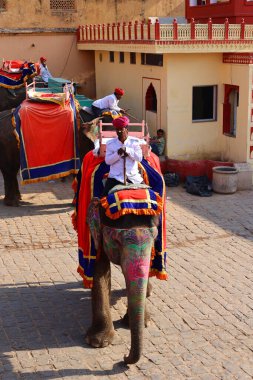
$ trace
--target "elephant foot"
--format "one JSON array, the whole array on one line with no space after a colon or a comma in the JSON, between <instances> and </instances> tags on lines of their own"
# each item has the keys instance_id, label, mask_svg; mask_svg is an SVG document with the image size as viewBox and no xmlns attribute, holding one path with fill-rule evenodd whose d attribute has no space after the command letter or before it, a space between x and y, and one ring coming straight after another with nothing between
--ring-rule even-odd
<instances>
[{"instance_id":1,"label":"elephant foot","mask_svg":"<svg viewBox=\"0 0 253 380\"><path fill-rule=\"evenodd\" d=\"M114 329L112 326L103 330L99 329L94 329L92 326L87 332L85 338L85 342L91 346L95 348L98 348L105 347L112 343L114 335Z\"/></svg>"},{"instance_id":2,"label":"elephant foot","mask_svg":"<svg viewBox=\"0 0 253 380\"><path fill-rule=\"evenodd\" d=\"M4 203L6 206L17 207L19 206L19 200L17 199L11 199L13 200L5 198L4 199Z\"/></svg>"}]
</instances>

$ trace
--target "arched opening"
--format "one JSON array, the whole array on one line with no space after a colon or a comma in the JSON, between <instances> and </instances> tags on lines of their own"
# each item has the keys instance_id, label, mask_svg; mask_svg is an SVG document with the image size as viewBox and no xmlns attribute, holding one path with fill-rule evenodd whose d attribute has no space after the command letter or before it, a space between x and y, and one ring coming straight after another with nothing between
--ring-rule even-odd
<instances>
[{"instance_id":1,"label":"arched opening","mask_svg":"<svg viewBox=\"0 0 253 380\"><path fill-rule=\"evenodd\" d=\"M151 82L147 90L145 99L146 109L148 111L154 112L157 113L157 99L156 92Z\"/></svg>"}]
</instances>

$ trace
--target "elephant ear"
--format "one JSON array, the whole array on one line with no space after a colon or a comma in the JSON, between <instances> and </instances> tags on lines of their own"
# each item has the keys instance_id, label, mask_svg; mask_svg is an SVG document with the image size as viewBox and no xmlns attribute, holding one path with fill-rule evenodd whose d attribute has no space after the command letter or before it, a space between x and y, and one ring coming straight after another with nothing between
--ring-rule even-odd
<instances>
[{"instance_id":1,"label":"elephant ear","mask_svg":"<svg viewBox=\"0 0 253 380\"><path fill-rule=\"evenodd\" d=\"M88 209L86 221L89 226L90 230L90 232L92 236L96 250L100 249L102 233L101 235L101 226L99 209L100 205L100 199L98 198L93 198L90 203Z\"/></svg>"}]
</instances>

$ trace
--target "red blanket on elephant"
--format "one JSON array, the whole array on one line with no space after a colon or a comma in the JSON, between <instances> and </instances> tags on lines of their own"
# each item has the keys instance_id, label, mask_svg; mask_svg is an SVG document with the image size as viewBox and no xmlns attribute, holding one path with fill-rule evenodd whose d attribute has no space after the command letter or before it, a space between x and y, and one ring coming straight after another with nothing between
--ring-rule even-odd
<instances>
[{"instance_id":1,"label":"red blanket on elephant","mask_svg":"<svg viewBox=\"0 0 253 380\"><path fill-rule=\"evenodd\" d=\"M78 174L78 180L75 184L76 198L76 210L72 218L74 226L78 234L78 250L79 262L78 271L82 278L85 288L91 288L93 284L94 265L96 260L96 250L89 229L87 222L86 224L87 211L91 198L96 197L101 198L103 191L103 181L107 176L109 171L109 167L105 162L103 157L94 156L92 151L85 156L82 167ZM143 172L144 182L156 191L163 200L163 211L160 215L160 224L158 230L158 236L155 242L154 253L150 266L150 276L155 276L160 279L167 280L166 263L166 243L165 198L165 187L160 168L159 158L152 153L149 157L145 159L139 164Z\"/></svg>"},{"instance_id":2,"label":"red blanket on elephant","mask_svg":"<svg viewBox=\"0 0 253 380\"><path fill-rule=\"evenodd\" d=\"M64 107L56 104L36 103L25 101L15 111L13 120L20 139L20 150L21 172L22 183L25 184L59 178L73 173L77 173L80 165L77 138L77 129L74 105L70 101L65 103Z\"/></svg>"}]
</instances>

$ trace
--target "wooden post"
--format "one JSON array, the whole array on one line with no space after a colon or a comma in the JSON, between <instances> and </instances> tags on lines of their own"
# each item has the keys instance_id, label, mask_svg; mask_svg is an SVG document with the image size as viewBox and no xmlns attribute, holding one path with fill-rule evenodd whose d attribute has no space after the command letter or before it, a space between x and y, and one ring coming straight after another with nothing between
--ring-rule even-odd
<instances>
[{"instance_id":1,"label":"wooden post","mask_svg":"<svg viewBox=\"0 0 253 380\"><path fill-rule=\"evenodd\" d=\"M122 26L123 34L123 40L127 39L126 38L125 33L126 22L123 22Z\"/></svg>"},{"instance_id":2,"label":"wooden post","mask_svg":"<svg viewBox=\"0 0 253 380\"><path fill-rule=\"evenodd\" d=\"M143 42L144 38L144 21L145 23L144 19L141 23L141 39Z\"/></svg>"},{"instance_id":3,"label":"wooden post","mask_svg":"<svg viewBox=\"0 0 253 380\"><path fill-rule=\"evenodd\" d=\"M209 18L208 23L208 40L212 40L213 36L212 29L212 20L213 19Z\"/></svg>"},{"instance_id":4,"label":"wooden post","mask_svg":"<svg viewBox=\"0 0 253 380\"><path fill-rule=\"evenodd\" d=\"M225 22L224 27L225 25L224 38L226 40L228 40L229 32L229 22L227 17L225 20Z\"/></svg>"},{"instance_id":5,"label":"wooden post","mask_svg":"<svg viewBox=\"0 0 253 380\"><path fill-rule=\"evenodd\" d=\"M105 25L103 22L102 27L102 40L105 40Z\"/></svg>"},{"instance_id":6,"label":"wooden post","mask_svg":"<svg viewBox=\"0 0 253 380\"><path fill-rule=\"evenodd\" d=\"M152 39L151 38L151 21L149 18L148 23L148 40Z\"/></svg>"},{"instance_id":7,"label":"wooden post","mask_svg":"<svg viewBox=\"0 0 253 380\"><path fill-rule=\"evenodd\" d=\"M242 18L241 23L241 24L240 39L243 40L245 39L245 22L244 18Z\"/></svg>"},{"instance_id":8,"label":"wooden post","mask_svg":"<svg viewBox=\"0 0 253 380\"><path fill-rule=\"evenodd\" d=\"M173 22L173 38L174 40L178 40L178 25L176 17Z\"/></svg>"},{"instance_id":9,"label":"wooden post","mask_svg":"<svg viewBox=\"0 0 253 380\"><path fill-rule=\"evenodd\" d=\"M128 25L128 39L131 40L132 36L132 22L130 21Z\"/></svg>"},{"instance_id":10,"label":"wooden post","mask_svg":"<svg viewBox=\"0 0 253 380\"><path fill-rule=\"evenodd\" d=\"M113 23L112 26L112 40L115 40L115 23Z\"/></svg>"},{"instance_id":11,"label":"wooden post","mask_svg":"<svg viewBox=\"0 0 253 380\"><path fill-rule=\"evenodd\" d=\"M117 40L120 40L120 22L118 22L117 25Z\"/></svg>"},{"instance_id":12,"label":"wooden post","mask_svg":"<svg viewBox=\"0 0 253 380\"><path fill-rule=\"evenodd\" d=\"M107 40L109 40L110 34L109 29L110 31L110 23L108 23L107 26Z\"/></svg>"},{"instance_id":13,"label":"wooden post","mask_svg":"<svg viewBox=\"0 0 253 380\"><path fill-rule=\"evenodd\" d=\"M134 39L137 40L137 33L138 21L136 20L134 24Z\"/></svg>"},{"instance_id":14,"label":"wooden post","mask_svg":"<svg viewBox=\"0 0 253 380\"><path fill-rule=\"evenodd\" d=\"M191 18L191 25L190 23L191 27L191 40L195 40L195 22L194 18Z\"/></svg>"},{"instance_id":15,"label":"wooden post","mask_svg":"<svg viewBox=\"0 0 253 380\"><path fill-rule=\"evenodd\" d=\"M155 40L160 40L160 24L158 19L156 19L155 26Z\"/></svg>"}]
</instances>

